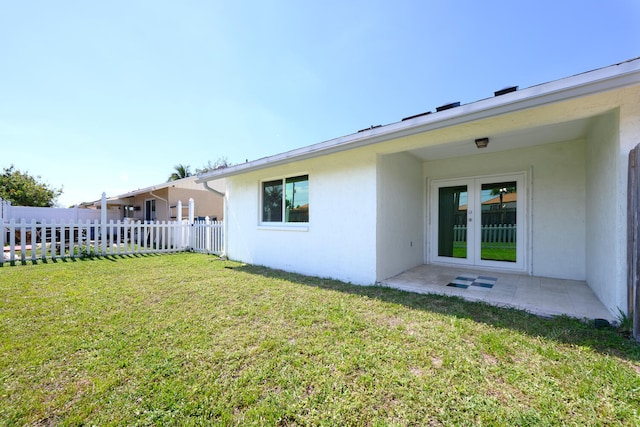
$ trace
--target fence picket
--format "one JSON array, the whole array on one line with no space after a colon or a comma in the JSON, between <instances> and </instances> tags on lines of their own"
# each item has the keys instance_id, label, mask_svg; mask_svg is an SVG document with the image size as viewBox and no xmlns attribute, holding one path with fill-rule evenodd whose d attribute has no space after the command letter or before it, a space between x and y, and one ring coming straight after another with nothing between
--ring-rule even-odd
<instances>
[{"instance_id":1,"label":"fence picket","mask_svg":"<svg viewBox=\"0 0 640 427\"><path fill-rule=\"evenodd\" d=\"M15 261L15 220L11 220L11 225L14 225L14 227L10 227L9 232L9 237L10 255L10 259L11 261Z\"/></svg>"},{"instance_id":2,"label":"fence picket","mask_svg":"<svg viewBox=\"0 0 640 427\"><path fill-rule=\"evenodd\" d=\"M163 253L167 253L169 250L167 239L167 225L165 221L163 221L162 224L162 251Z\"/></svg>"},{"instance_id":3,"label":"fence picket","mask_svg":"<svg viewBox=\"0 0 640 427\"><path fill-rule=\"evenodd\" d=\"M121 222L119 219L116 223L115 227L116 233L116 239L115 237L116 243L116 252L118 255L121 254Z\"/></svg>"}]
</instances>

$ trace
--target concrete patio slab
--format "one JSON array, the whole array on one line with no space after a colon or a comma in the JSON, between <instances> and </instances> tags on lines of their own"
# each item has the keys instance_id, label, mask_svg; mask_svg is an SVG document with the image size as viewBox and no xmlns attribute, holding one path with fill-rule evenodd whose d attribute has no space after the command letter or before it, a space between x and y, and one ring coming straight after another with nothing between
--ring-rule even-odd
<instances>
[{"instance_id":1,"label":"concrete patio slab","mask_svg":"<svg viewBox=\"0 0 640 427\"><path fill-rule=\"evenodd\" d=\"M517 308L542 316L565 315L581 319L605 319L613 323L617 319L599 300L595 294L584 281L580 281L548 278L501 272L480 270L465 267L451 266L422 265L380 282L381 285L417 293L459 296L468 301L482 301L492 305Z\"/></svg>"}]
</instances>

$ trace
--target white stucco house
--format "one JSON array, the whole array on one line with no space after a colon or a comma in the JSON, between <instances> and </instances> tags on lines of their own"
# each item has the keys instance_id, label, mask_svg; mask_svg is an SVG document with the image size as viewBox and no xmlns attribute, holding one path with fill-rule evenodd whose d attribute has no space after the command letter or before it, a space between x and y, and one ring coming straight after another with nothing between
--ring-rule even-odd
<instances>
[{"instance_id":1,"label":"white stucco house","mask_svg":"<svg viewBox=\"0 0 640 427\"><path fill-rule=\"evenodd\" d=\"M463 105L455 103L384 126L374 127L324 142L201 175L197 183L226 178L224 206L226 255L231 259L311 275L335 278L358 284L373 284L421 264L459 265L516 272L522 274L586 281L609 311L627 307L628 243L627 208L629 153L640 141L640 58L525 89L509 88L495 93L492 97ZM500 238L491 228L504 230Z\"/></svg>"}]
</instances>

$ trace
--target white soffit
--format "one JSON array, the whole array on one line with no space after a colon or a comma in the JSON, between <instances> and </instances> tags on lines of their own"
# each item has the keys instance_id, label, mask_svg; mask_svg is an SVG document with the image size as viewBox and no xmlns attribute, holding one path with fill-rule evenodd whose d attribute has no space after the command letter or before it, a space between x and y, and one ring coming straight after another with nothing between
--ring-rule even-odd
<instances>
[{"instance_id":1,"label":"white soffit","mask_svg":"<svg viewBox=\"0 0 640 427\"><path fill-rule=\"evenodd\" d=\"M489 153L551 143L576 140L586 137L591 118L582 119L536 127L531 127L515 131L495 134L491 134L488 148L479 149L474 145L473 140L467 138L457 141L453 140L444 144L419 148L408 151L413 155L425 161L455 157Z\"/></svg>"}]
</instances>

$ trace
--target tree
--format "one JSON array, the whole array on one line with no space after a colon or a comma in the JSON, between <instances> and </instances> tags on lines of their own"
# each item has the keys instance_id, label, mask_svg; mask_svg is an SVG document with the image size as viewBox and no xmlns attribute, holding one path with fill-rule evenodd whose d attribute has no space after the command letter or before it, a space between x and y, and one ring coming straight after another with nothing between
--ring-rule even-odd
<instances>
[{"instance_id":1,"label":"tree","mask_svg":"<svg viewBox=\"0 0 640 427\"><path fill-rule=\"evenodd\" d=\"M498 187L495 187L491 188L490 195L494 195L493 196L502 194L511 193L515 193L516 191L516 186L511 183L506 183L511 185L505 185L501 183Z\"/></svg>"},{"instance_id":2,"label":"tree","mask_svg":"<svg viewBox=\"0 0 640 427\"><path fill-rule=\"evenodd\" d=\"M196 173L199 174L225 168L231 166L226 156L219 157L213 164L210 159L207 164L201 168L196 168Z\"/></svg>"},{"instance_id":3,"label":"tree","mask_svg":"<svg viewBox=\"0 0 640 427\"><path fill-rule=\"evenodd\" d=\"M0 198L10 201L13 205L20 206L49 207L53 207L57 199L62 193L62 188L58 189L50 187L46 183L40 182L41 176L34 177L25 172L15 169L14 164L8 168L4 168L1 176L0 174Z\"/></svg>"},{"instance_id":4,"label":"tree","mask_svg":"<svg viewBox=\"0 0 640 427\"><path fill-rule=\"evenodd\" d=\"M192 176L189 165L186 166L181 164L179 164L175 166L174 167L175 172L172 173L168 179L167 183L168 182L177 180Z\"/></svg>"}]
</instances>

